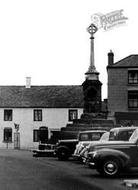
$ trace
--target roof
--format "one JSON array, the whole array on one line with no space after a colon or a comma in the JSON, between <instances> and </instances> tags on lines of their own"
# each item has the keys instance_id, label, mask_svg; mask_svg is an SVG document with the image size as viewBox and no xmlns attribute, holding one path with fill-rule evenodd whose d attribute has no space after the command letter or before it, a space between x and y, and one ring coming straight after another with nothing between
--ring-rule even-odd
<instances>
[{"instance_id":1,"label":"roof","mask_svg":"<svg viewBox=\"0 0 138 190\"><path fill-rule=\"evenodd\" d=\"M31 88L27 88L24 86L0 86L0 107L9 108L83 108L83 91L82 86L76 85L69 85L65 86L31 86Z\"/></svg>"},{"instance_id":2,"label":"roof","mask_svg":"<svg viewBox=\"0 0 138 190\"><path fill-rule=\"evenodd\" d=\"M122 59L119 61L111 65L108 65L107 68L136 68L137 67L138 69L138 55L131 55L127 57L126 57L123 59Z\"/></svg>"},{"instance_id":3,"label":"roof","mask_svg":"<svg viewBox=\"0 0 138 190\"><path fill-rule=\"evenodd\" d=\"M113 128L109 131L120 131L133 130L138 129L138 127L136 126L127 126L125 127L121 127Z\"/></svg>"}]
</instances>

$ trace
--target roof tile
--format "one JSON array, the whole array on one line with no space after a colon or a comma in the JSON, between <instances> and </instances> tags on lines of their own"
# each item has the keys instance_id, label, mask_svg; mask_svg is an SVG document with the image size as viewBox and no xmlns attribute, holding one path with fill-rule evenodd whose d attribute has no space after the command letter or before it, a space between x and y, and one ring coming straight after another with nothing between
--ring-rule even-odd
<instances>
[{"instance_id":1,"label":"roof tile","mask_svg":"<svg viewBox=\"0 0 138 190\"><path fill-rule=\"evenodd\" d=\"M69 108L67 107L74 108L83 108L83 91L82 86L76 85L68 85L66 86L31 86L31 88L25 88L25 86L0 86L0 107L8 107L6 108L13 107L19 108L22 107L27 107L25 108L33 107L52 108Z\"/></svg>"},{"instance_id":2,"label":"roof tile","mask_svg":"<svg viewBox=\"0 0 138 190\"><path fill-rule=\"evenodd\" d=\"M120 60L120 61L117 62L112 65L110 65L106 68L114 68L127 67L127 68L130 67L138 67L138 55L131 55L127 57L125 57L125 58Z\"/></svg>"}]
</instances>

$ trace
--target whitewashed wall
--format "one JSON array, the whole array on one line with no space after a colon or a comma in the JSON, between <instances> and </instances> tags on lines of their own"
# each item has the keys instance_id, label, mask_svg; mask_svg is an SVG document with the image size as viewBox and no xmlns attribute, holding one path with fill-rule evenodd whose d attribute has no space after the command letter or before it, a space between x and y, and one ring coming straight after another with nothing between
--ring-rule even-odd
<instances>
[{"instance_id":1,"label":"whitewashed wall","mask_svg":"<svg viewBox=\"0 0 138 190\"><path fill-rule=\"evenodd\" d=\"M49 109L42 108L42 121L34 121L33 110L35 109L27 108L7 108L13 110L13 117L12 121L4 121L4 109L2 108L0 108L0 148L7 148L7 144L3 142L3 136L4 128L6 127L10 127L14 130L11 131L13 132L12 137L13 142L9 144L8 143L8 148L14 148L14 131L15 133L14 123L15 123L19 124L20 130L19 128L20 136L20 147L23 148L27 149L36 148L38 145L37 141L35 144L33 141L33 130L35 129L39 129L39 127L43 126L47 126L49 130L54 129L60 129L61 127L65 127L68 122L69 124L68 117L68 112L69 108L63 108L65 109L59 108L47 108ZM78 117L79 119L82 113L83 113L83 109L77 108L73 108L78 110Z\"/></svg>"}]
</instances>

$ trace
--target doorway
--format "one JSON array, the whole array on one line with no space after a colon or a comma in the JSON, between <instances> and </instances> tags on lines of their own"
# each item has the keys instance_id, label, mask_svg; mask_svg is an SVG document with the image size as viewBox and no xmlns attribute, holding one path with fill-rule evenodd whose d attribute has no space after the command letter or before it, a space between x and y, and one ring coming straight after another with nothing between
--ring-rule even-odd
<instances>
[{"instance_id":1,"label":"doorway","mask_svg":"<svg viewBox=\"0 0 138 190\"><path fill-rule=\"evenodd\" d=\"M14 135L14 149L20 149L20 133L19 132L15 132Z\"/></svg>"}]
</instances>

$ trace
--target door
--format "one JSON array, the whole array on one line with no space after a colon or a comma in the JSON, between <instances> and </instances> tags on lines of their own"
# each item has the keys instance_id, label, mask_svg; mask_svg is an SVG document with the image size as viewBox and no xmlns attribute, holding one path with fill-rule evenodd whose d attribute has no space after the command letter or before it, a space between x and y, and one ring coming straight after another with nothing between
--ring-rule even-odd
<instances>
[{"instance_id":1,"label":"door","mask_svg":"<svg viewBox=\"0 0 138 190\"><path fill-rule=\"evenodd\" d=\"M48 127L40 127L39 129L40 135L39 133L39 138L41 143L46 143L48 140Z\"/></svg>"},{"instance_id":2,"label":"door","mask_svg":"<svg viewBox=\"0 0 138 190\"><path fill-rule=\"evenodd\" d=\"M16 149L20 149L20 133L19 132L15 132L14 135L14 148Z\"/></svg>"}]
</instances>

